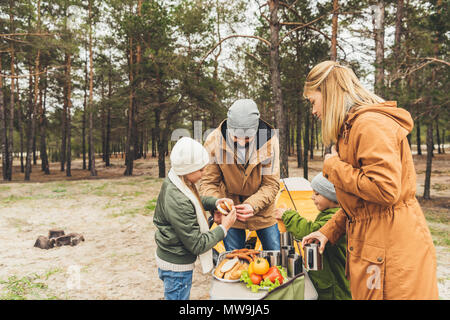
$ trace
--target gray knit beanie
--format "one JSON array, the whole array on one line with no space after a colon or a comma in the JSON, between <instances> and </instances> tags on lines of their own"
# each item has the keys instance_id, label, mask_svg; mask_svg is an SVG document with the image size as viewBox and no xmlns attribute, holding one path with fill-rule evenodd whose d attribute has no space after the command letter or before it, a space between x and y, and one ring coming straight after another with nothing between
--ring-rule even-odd
<instances>
[{"instance_id":1,"label":"gray knit beanie","mask_svg":"<svg viewBox=\"0 0 450 320\"><path fill-rule=\"evenodd\" d=\"M249 99L241 99L234 102L228 111L227 118L227 129L235 136L241 137L244 136L251 137L256 135L258 129L259 123L260 113L256 104L253 100Z\"/></svg>"},{"instance_id":2,"label":"gray knit beanie","mask_svg":"<svg viewBox=\"0 0 450 320\"><path fill-rule=\"evenodd\" d=\"M311 182L311 185L312 189L321 195L330 200L335 202L339 202L337 200L335 189L333 184L328 180L324 177L322 172L321 172L313 178Z\"/></svg>"}]
</instances>

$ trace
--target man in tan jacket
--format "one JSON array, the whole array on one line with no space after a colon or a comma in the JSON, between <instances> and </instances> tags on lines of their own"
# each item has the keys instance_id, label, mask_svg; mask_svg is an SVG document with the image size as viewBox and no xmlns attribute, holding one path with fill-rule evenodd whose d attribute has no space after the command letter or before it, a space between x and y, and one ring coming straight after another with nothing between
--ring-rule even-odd
<instances>
[{"instance_id":1,"label":"man in tan jacket","mask_svg":"<svg viewBox=\"0 0 450 320\"><path fill-rule=\"evenodd\" d=\"M227 118L207 138L204 146L210 154L211 162L204 170L199 192L205 196L225 197L233 199L237 212L237 219L224 240L226 251L245 247L245 229L256 230L264 250L280 250L279 232L276 220L274 216L275 198L279 190L279 144L276 130L266 122L260 119L260 115L256 103L249 99L242 99L236 101L229 109Z\"/></svg>"}]
</instances>

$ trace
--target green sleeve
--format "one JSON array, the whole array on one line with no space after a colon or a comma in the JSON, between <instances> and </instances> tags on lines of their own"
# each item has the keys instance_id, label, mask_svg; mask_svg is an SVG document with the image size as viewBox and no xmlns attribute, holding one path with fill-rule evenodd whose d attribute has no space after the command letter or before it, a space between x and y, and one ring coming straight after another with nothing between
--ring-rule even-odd
<instances>
[{"instance_id":1,"label":"green sleeve","mask_svg":"<svg viewBox=\"0 0 450 320\"><path fill-rule=\"evenodd\" d=\"M285 225L287 230L298 240L300 240L307 235L311 233L320 229L327 221L310 221L300 216L298 212L294 210L288 210L283 213L282 219Z\"/></svg>"},{"instance_id":2,"label":"green sleeve","mask_svg":"<svg viewBox=\"0 0 450 320\"><path fill-rule=\"evenodd\" d=\"M195 255L199 255L211 249L220 241L224 239L225 235L222 228L216 228L207 232L203 233L200 231L200 227L197 221L197 218L194 207L188 199L180 199L180 197L169 197L166 202L166 211L165 211L167 219L173 228L177 236L188 251Z\"/></svg>"},{"instance_id":3,"label":"green sleeve","mask_svg":"<svg viewBox=\"0 0 450 320\"><path fill-rule=\"evenodd\" d=\"M211 196L202 196L200 197L204 208L207 211L214 211L216 208L215 204L218 199L218 198Z\"/></svg>"}]
</instances>

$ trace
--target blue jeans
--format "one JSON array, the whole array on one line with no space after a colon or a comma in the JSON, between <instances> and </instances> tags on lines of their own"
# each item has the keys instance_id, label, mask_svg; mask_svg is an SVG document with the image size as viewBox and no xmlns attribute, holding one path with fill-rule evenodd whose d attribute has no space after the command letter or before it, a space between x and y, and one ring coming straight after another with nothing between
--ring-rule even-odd
<instances>
[{"instance_id":1,"label":"blue jeans","mask_svg":"<svg viewBox=\"0 0 450 320\"><path fill-rule=\"evenodd\" d=\"M273 226L258 230L256 230L257 235L261 242L263 250L280 250L280 234L277 223L273 225ZM231 251L235 249L239 249L244 248L245 244L245 230L243 229L230 228L227 233L227 235L223 241L225 246L226 251Z\"/></svg>"},{"instance_id":2,"label":"blue jeans","mask_svg":"<svg viewBox=\"0 0 450 320\"><path fill-rule=\"evenodd\" d=\"M158 268L158 273L159 277L164 283L164 296L165 300L189 300L190 292L192 284L192 280L193 270L189 271L177 272L165 270Z\"/></svg>"}]
</instances>

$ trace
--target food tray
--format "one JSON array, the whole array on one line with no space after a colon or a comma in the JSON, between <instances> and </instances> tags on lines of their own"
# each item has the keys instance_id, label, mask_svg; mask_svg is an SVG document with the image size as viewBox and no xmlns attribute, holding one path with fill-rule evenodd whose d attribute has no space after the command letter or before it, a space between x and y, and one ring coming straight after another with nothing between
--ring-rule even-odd
<instances>
[{"instance_id":1,"label":"food tray","mask_svg":"<svg viewBox=\"0 0 450 320\"><path fill-rule=\"evenodd\" d=\"M240 280L238 279L234 280L224 279L216 277L214 273L216 269L216 268L225 257L228 254L233 252L231 251L226 251L222 253L221 253L218 258L217 261L215 268L211 271L212 276L219 281L223 282L232 283L239 282ZM241 262L245 262L248 263L248 261L246 260L240 259Z\"/></svg>"}]
</instances>

